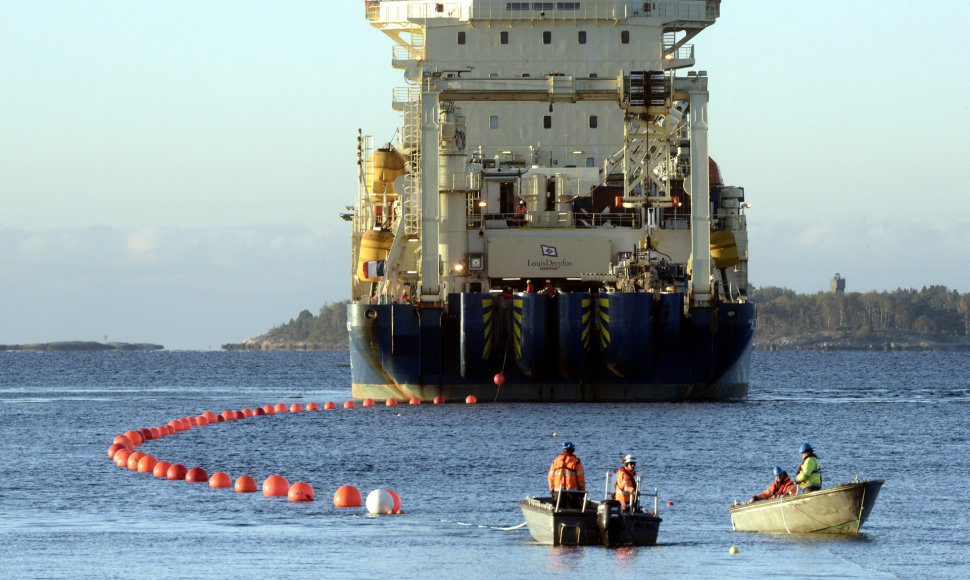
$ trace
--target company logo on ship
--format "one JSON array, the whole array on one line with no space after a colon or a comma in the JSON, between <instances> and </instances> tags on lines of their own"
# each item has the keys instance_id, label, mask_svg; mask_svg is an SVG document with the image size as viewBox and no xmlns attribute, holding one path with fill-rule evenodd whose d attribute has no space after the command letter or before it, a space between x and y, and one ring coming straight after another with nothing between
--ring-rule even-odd
<instances>
[{"instance_id":1,"label":"company logo on ship","mask_svg":"<svg viewBox=\"0 0 970 580\"><path fill-rule=\"evenodd\" d=\"M566 259L554 260L549 258L558 258L558 252L556 247L540 244L540 253L544 259L537 260L527 259L527 267L538 268L541 270L557 270L564 267L570 267L573 265L571 261Z\"/></svg>"}]
</instances>

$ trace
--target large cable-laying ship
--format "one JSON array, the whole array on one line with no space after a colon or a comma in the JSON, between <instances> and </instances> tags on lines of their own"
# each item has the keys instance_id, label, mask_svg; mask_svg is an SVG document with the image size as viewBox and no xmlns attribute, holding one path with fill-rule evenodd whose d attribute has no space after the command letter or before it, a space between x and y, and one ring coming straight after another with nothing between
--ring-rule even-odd
<instances>
[{"instance_id":1,"label":"large cable-laying ship","mask_svg":"<svg viewBox=\"0 0 970 580\"><path fill-rule=\"evenodd\" d=\"M696 70L692 39L719 18L720 0L521 2L486 0L367 0L366 20L393 40L392 65L403 70L406 85L393 93L393 107L402 112L403 123L389 144L359 135L359 196L344 218L352 222L352 302L348 307L353 397L360 399L462 399L559 402L717 400L745 397L756 310L748 300L746 206L743 188L725 185L708 151L708 76Z\"/></svg>"}]
</instances>

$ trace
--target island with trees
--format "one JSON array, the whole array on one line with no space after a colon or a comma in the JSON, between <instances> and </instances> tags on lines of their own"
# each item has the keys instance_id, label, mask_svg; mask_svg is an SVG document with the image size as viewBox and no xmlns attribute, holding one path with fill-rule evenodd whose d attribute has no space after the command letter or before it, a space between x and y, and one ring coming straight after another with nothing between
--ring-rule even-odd
<instances>
[{"instance_id":1,"label":"island with trees","mask_svg":"<svg viewBox=\"0 0 970 580\"><path fill-rule=\"evenodd\" d=\"M820 292L813 294L800 294L788 289L777 287L756 288L749 298L759 306L754 348L760 350L953 350L970 351L970 293L962 294L935 284L921 289L901 289L879 292ZM304 309L297 317L263 334L240 343L222 345L225 350L242 350L342 351L348 349L345 301L322 306L316 316Z\"/></svg>"}]
</instances>

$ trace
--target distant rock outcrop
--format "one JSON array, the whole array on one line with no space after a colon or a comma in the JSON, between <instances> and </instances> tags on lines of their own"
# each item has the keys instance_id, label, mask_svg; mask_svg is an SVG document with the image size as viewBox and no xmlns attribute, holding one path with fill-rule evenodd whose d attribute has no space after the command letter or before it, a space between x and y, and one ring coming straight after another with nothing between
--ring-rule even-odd
<instances>
[{"instance_id":1,"label":"distant rock outcrop","mask_svg":"<svg viewBox=\"0 0 970 580\"><path fill-rule=\"evenodd\" d=\"M753 345L755 350L770 351L782 350L843 351L970 351L970 341L966 337L956 338L952 340L943 340L936 336L930 336L917 333L900 331L877 331L866 333L853 333L833 331L794 336L776 337L769 339L756 339Z\"/></svg>"},{"instance_id":2,"label":"distant rock outcrop","mask_svg":"<svg viewBox=\"0 0 970 580\"><path fill-rule=\"evenodd\" d=\"M165 349L162 345L146 343L132 343L114 342L104 343L92 341L62 341L56 342L10 345L0 345L0 351L152 351Z\"/></svg>"},{"instance_id":3,"label":"distant rock outcrop","mask_svg":"<svg viewBox=\"0 0 970 580\"><path fill-rule=\"evenodd\" d=\"M324 344L320 343L301 341L290 342L286 341L277 341L258 338L246 339L241 343L234 343L224 344L220 347L224 350L247 351L289 351L314 352L331 351L336 349Z\"/></svg>"}]
</instances>

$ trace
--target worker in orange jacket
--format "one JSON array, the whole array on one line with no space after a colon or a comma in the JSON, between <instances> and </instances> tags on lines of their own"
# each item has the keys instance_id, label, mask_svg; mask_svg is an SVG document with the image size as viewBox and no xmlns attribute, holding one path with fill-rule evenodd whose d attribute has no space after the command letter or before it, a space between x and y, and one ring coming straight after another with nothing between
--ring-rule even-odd
<instances>
[{"instance_id":1,"label":"worker in orange jacket","mask_svg":"<svg viewBox=\"0 0 970 580\"><path fill-rule=\"evenodd\" d=\"M575 448L572 442L568 441L563 444L563 452L553 461L548 474L549 488L553 495L553 502L558 504L562 507L580 507L585 490L585 480L584 469L580 460L574 453Z\"/></svg>"},{"instance_id":2,"label":"worker in orange jacket","mask_svg":"<svg viewBox=\"0 0 970 580\"><path fill-rule=\"evenodd\" d=\"M623 467L617 472L615 490L615 499L621 502L622 509L627 509L628 505L632 512L633 507L634 509L635 495L637 488L635 467L636 465L636 459L631 455L627 455L623 460Z\"/></svg>"},{"instance_id":3,"label":"worker in orange jacket","mask_svg":"<svg viewBox=\"0 0 970 580\"><path fill-rule=\"evenodd\" d=\"M797 492L797 486L789 477L786 471L780 467L775 467L773 471L774 476L774 481L767 489L753 497L745 503L750 503L783 496L794 496Z\"/></svg>"}]
</instances>

